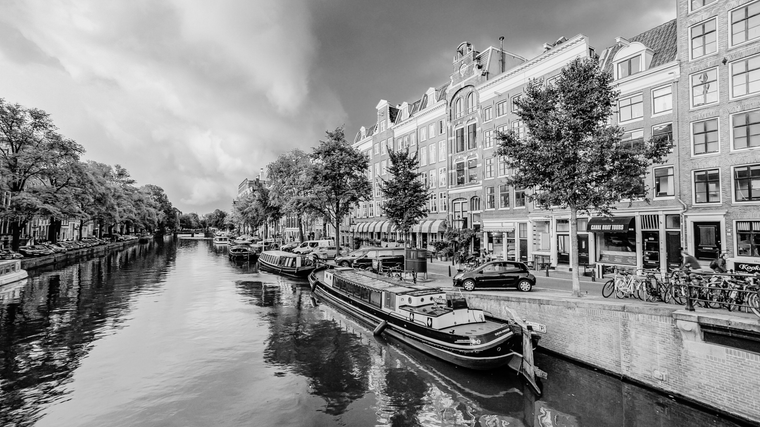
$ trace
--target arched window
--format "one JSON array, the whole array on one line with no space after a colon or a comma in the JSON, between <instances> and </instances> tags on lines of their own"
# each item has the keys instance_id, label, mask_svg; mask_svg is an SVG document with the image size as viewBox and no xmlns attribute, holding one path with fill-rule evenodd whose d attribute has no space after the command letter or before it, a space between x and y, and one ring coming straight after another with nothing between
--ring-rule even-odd
<instances>
[{"instance_id":1,"label":"arched window","mask_svg":"<svg viewBox=\"0 0 760 427\"><path fill-rule=\"evenodd\" d=\"M467 113L472 113L475 109L474 92L473 94L472 92L468 94L467 99Z\"/></svg>"},{"instance_id":2,"label":"arched window","mask_svg":"<svg viewBox=\"0 0 760 427\"><path fill-rule=\"evenodd\" d=\"M470 199L470 211L480 211L481 209L481 201L480 197L476 196L475 196Z\"/></svg>"},{"instance_id":3,"label":"arched window","mask_svg":"<svg viewBox=\"0 0 760 427\"><path fill-rule=\"evenodd\" d=\"M455 102L455 117L457 118L462 116L463 114L462 98L457 98Z\"/></svg>"}]
</instances>

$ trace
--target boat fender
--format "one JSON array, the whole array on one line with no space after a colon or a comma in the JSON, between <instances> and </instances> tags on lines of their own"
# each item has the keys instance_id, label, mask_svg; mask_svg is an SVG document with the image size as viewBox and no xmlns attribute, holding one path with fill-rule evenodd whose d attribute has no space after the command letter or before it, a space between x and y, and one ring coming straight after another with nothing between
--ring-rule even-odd
<instances>
[{"instance_id":1,"label":"boat fender","mask_svg":"<svg viewBox=\"0 0 760 427\"><path fill-rule=\"evenodd\" d=\"M414 321L414 313L412 313L410 312L409 316L409 320L412 321Z\"/></svg>"},{"instance_id":2,"label":"boat fender","mask_svg":"<svg viewBox=\"0 0 760 427\"><path fill-rule=\"evenodd\" d=\"M427 325L428 327L432 327L432 318L428 318L427 321Z\"/></svg>"},{"instance_id":3,"label":"boat fender","mask_svg":"<svg viewBox=\"0 0 760 427\"><path fill-rule=\"evenodd\" d=\"M387 322L386 321L382 321L373 331L373 335L377 335L376 336L381 334L387 326Z\"/></svg>"}]
</instances>

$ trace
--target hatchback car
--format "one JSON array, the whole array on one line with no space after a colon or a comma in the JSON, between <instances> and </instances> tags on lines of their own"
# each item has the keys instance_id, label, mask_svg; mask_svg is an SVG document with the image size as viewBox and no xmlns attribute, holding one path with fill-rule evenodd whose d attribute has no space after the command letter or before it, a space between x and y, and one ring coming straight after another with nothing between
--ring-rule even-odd
<instances>
[{"instance_id":1,"label":"hatchback car","mask_svg":"<svg viewBox=\"0 0 760 427\"><path fill-rule=\"evenodd\" d=\"M331 259L335 259L338 254L338 249L334 246L322 246L314 249L311 254L316 257L323 260Z\"/></svg>"},{"instance_id":2,"label":"hatchback car","mask_svg":"<svg viewBox=\"0 0 760 427\"><path fill-rule=\"evenodd\" d=\"M536 282L536 278L530 272L527 266L521 262L503 261L493 261L484 264L470 271L460 272L453 277L454 286L461 287L468 291L471 291L478 287L482 288L503 287L515 287L521 291L526 292L530 291Z\"/></svg>"}]
</instances>

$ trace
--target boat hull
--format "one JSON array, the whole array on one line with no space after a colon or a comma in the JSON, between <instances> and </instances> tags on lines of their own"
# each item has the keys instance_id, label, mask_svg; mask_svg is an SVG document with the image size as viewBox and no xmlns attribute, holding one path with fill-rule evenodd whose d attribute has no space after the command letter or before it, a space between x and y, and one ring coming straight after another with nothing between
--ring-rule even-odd
<instances>
[{"instance_id":1,"label":"boat hull","mask_svg":"<svg viewBox=\"0 0 760 427\"><path fill-rule=\"evenodd\" d=\"M293 277L302 278L306 277L314 270L314 266L296 267L289 267L271 264L261 257L258 258L259 269L277 274Z\"/></svg>"},{"instance_id":2,"label":"boat hull","mask_svg":"<svg viewBox=\"0 0 760 427\"><path fill-rule=\"evenodd\" d=\"M384 327L380 328L382 333L416 349L437 358L464 368L476 370L489 370L501 367L509 364L515 356L521 357L522 345L521 336L511 331L494 337L487 342L474 346L469 346L455 343L465 337L453 335L444 331L439 331L409 322L402 318L364 304L360 301L351 298L319 281L313 273L309 278L310 284L315 294L332 305L357 317L372 325L377 325L384 322Z\"/></svg>"}]
</instances>

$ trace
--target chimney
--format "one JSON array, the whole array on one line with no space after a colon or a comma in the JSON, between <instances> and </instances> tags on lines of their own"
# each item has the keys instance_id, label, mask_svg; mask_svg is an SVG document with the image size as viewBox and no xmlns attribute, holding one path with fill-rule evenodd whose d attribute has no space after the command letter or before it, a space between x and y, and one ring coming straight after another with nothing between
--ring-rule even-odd
<instances>
[{"instance_id":1,"label":"chimney","mask_svg":"<svg viewBox=\"0 0 760 427\"><path fill-rule=\"evenodd\" d=\"M548 51L549 50L553 47L552 45L548 43L544 43L543 46L544 52Z\"/></svg>"},{"instance_id":2,"label":"chimney","mask_svg":"<svg viewBox=\"0 0 760 427\"><path fill-rule=\"evenodd\" d=\"M505 69L505 60L504 55L503 44L504 36L500 36L499 38L500 44L500 72L504 73Z\"/></svg>"}]
</instances>

